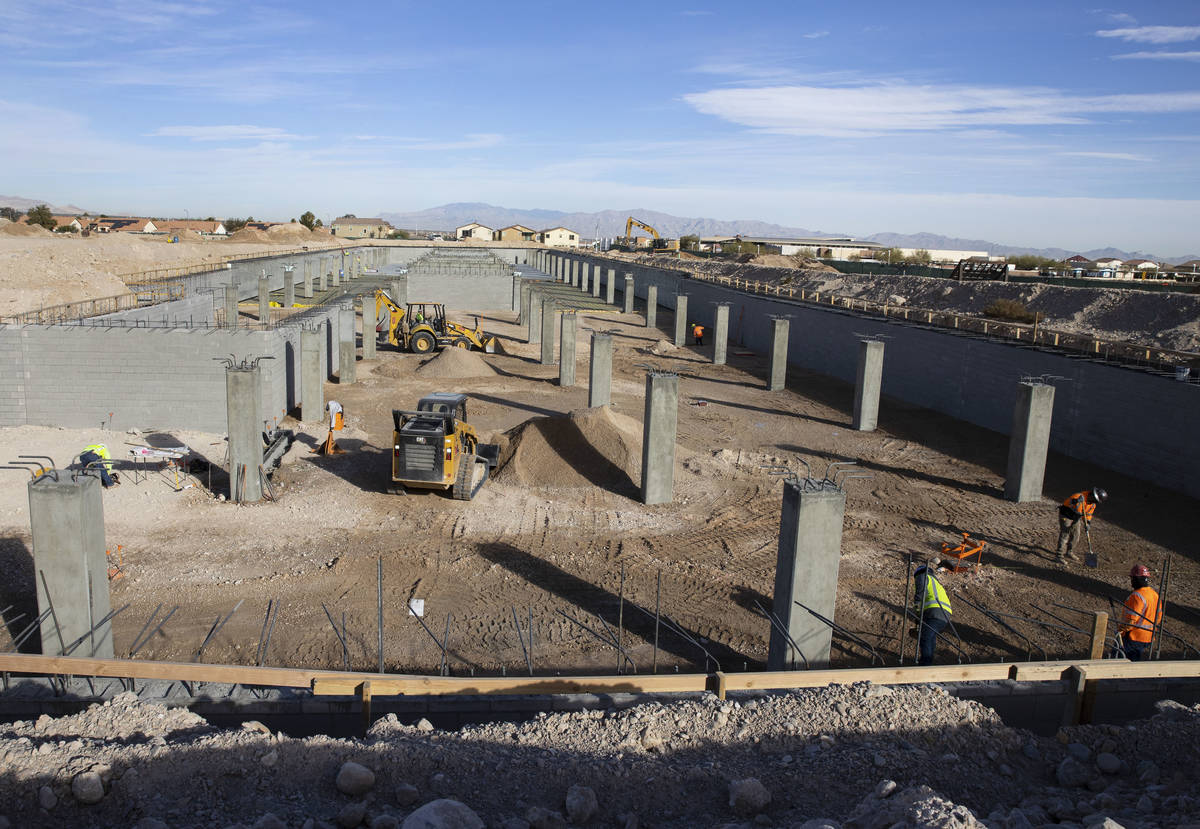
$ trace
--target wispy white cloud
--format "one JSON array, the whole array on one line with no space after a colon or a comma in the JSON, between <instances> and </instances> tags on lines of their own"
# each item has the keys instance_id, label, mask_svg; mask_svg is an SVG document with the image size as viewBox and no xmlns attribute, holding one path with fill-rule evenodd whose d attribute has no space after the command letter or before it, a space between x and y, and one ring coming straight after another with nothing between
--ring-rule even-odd
<instances>
[{"instance_id":1,"label":"wispy white cloud","mask_svg":"<svg viewBox=\"0 0 1200 829\"><path fill-rule=\"evenodd\" d=\"M802 37L806 39L817 39L825 37L831 33L827 30L823 30L821 31L816 31L803 34Z\"/></svg>"},{"instance_id":2,"label":"wispy white cloud","mask_svg":"<svg viewBox=\"0 0 1200 829\"><path fill-rule=\"evenodd\" d=\"M917 85L895 82L852 87L782 86L722 89L684 95L682 99L697 111L764 132L804 136L867 137L889 134L937 131L955 128L983 128L1085 124L1097 113L1154 113L1200 111L1200 92L1151 93L1085 97L1068 95L1058 90L1043 88Z\"/></svg>"},{"instance_id":3,"label":"wispy white cloud","mask_svg":"<svg viewBox=\"0 0 1200 829\"><path fill-rule=\"evenodd\" d=\"M150 137L170 137L187 138L197 141L227 141L248 140L267 141L298 140L306 137L289 133L280 128L249 125L213 125L207 126L179 125L177 126L163 126L150 133Z\"/></svg>"},{"instance_id":4,"label":"wispy white cloud","mask_svg":"<svg viewBox=\"0 0 1200 829\"><path fill-rule=\"evenodd\" d=\"M1142 155L1130 153L1116 152L1090 151L1063 151L1056 154L1060 156L1088 158L1108 160L1114 160L1138 162L1149 162L1154 160L1152 158Z\"/></svg>"},{"instance_id":5,"label":"wispy white cloud","mask_svg":"<svg viewBox=\"0 0 1200 829\"><path fill-rule=\"evenodd\" d=\"M1113 55L1111 59L1124 60L1130 59L1139 60L1195 61L1200 61L1200 51L1168 52L1143 52L1138 52Z\"/></svg>"},{"instance_id":6,"label":"wispy white cloud","mask_svg":"<svg viewBox=\"0 0 1200 829\"><path fill-rule=\"evenodd\" d=\"M1096 32L1097 36L1107 38L1118 38L1127 42L1162 44L1185 42L1200 39L1200 26L1143 26L1137 27L1102 30Z\"/></svg>"},{"instance_id":7,"label":"wispy white cloud","mask_svg":"<svg viewBox=\"0 0 1200 829\"><path fill-rule=\"evenodd\" d=\"M1133 15L1123 12L1119 12L1108 9L1100 8L1089 9L1088 12L1095 15L1103 16L1105 20L1111 23L1132 25L1136 24L1137 20Z\"/></svg>"}]
</instances>

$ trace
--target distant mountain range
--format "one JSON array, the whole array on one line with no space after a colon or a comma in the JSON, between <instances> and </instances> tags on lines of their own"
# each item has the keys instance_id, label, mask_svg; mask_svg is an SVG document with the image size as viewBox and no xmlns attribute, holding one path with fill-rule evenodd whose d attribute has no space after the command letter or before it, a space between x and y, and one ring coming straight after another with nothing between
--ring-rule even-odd
<instances>
[{"instance_id":1,"label":"distant mountain range","mask_svg":"<svg viewBox=\"0 0 1200 829\"><path fill-rule=\"evenodd\" d=\"M539 230L562 224L587 238L624 236L626 219L631 215L649 224L666 237L731 235L794 237L851 236L845 233L791 227L755 220L725 220L683 217L645 209L609 210L591 213L572 213L541 209L514 209L482 203L454 203L415 212L403 213L381 213L380 217L397 227L422 230L449 230L473 221L494 228L518 224ZM1060 260L1079 253L1090 258L1145 259L1176 264L1200 257L1195 254L1171 259L1142 251L1125 251L1111 247L1082 251L1054 248L1036 248L1006 245L984 240L949 237L931 233L901 234L884 232L855 238L896 247L924 249L985 250L994 255L1031 254Z\"/></svg>"},{"instance_id":2,"label":"distant mountain range","mask_svg":"<svg viewBox=\"0 0 1200 829\"><path fill-rule=\"evenodd\" d=\"M34 207L44 203L48 204L45 200L26 199L21 197L0 195L0 207L11 207L23 213ZM84 213L84 209L71 205L62 206L50 204L49 205L53 213L63 215L78 215Z\"/></svg>"}]
</instances>

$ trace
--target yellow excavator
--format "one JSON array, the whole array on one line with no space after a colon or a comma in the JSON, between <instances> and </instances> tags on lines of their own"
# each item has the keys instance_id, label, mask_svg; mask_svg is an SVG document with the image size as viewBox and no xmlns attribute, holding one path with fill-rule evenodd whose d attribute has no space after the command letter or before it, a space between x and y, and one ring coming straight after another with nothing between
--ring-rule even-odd
<instances>
[{"instance_id":1,"label":"yellow excavator","mask_svg":"<svg viewBox=\"0 0 1200 829\"><path fill-rule=\"evenodd\" d=\"M448 347L478 350L495 354L496 338L482 330L478 325L473 329L447 319L444 304L428 302L408 303L402 309L382 288L375 291L376 305L376 332L386 331L387 342L398 348L420 354L426 354ZM384 320L384 308L388 312Z\"/></svg>"},{"instance_id":2,"label":"yellow excavator","mask_svg":"<svg viewBox=\"0 0 1200 829\"><path fill-rule=\"evenodd\" d=\"M627 218L624 242L631 250L636 249L636 239L633 235L634 225L651 234L652 240L651 245L653 250L679 250L679 241L675 239L664 239L654 227L631 216Z\"/></svg>"}]
</instances>

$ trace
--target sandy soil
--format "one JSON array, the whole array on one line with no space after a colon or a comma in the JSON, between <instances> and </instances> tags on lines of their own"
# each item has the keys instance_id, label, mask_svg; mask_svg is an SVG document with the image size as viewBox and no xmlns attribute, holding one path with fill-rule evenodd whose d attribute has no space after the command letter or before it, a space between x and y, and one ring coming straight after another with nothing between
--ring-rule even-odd
<instances>
[{"instance_id":1,"label":"sandy soil","mask_svg":"<svg viewBox=\"0 0 1200 829\"><path fill-rule=\"evenodd\" d=\"M158 236L143 237L125 233L97 234L84 238L71 234L36 233L32 235L13 235L0 232L0 317L52 305L120 295L129 292L119 275L167 267L219 261L228 256L256 254L277 246L336 245L330 236L315 236L301 226L281 225L275 233L261 233L262 239L245 242L195 239L173 244ZM302 230L308 237L302 236L295 228Z\"/></svg>"},{"instance_id":2,"label":"sandy soil","mask_svg":"<svg viewBox=\"0 0 1200 829\"><path fill-rule=\"evenodd\" d=\"M376 560L383 560L387 670L437 673L441 650L406 609L409 598L425 599L425 620L441 639L449 622L449 663L453 673L496 673L525 665L512 614L534 621L533 663L538 672L614 671L616 652L582 627L618 629L639 672L654 662L652 613L661 576L661 611L693 634L726 671L762 666L769 628L755 608L772 594L782 482L761 467L807 460L821 474L833 460L853 460L873 479L850 480L836 618L895 663L908 554L928 558L962 529L989 541L979 573L945 576L952 595L1003 612L1034 617L1037 605L1083 627L1082 618L1050 603L1101 611L1127 594L1127 571L1137 561L1153 567L1175 553L1167 631L1200 642L1200 616L1193 600L1200 577L1188 536L1196 502L1063 457L1052 457L1043 501L1016 505L1000 499L1007 443L1003 437L920 409L885 401L877 433L850 432L851 387L814 374L793 372L786 393L764 390L765 360L733 348L730 365L716 368L693 348L675 349L634 317L610 314L581 321L584 328L616 329L612 415L529 422L586 408L586 387L559 388L556 367L541 367L508 312L492 312L482 323L504 339L505 355L478 355L494 373L462 378L417 375L420 357L385 351L360 365L356 385L325 389L346 407L348 428L338 439L347 454L323 458L307 451L326 436L317 423L301 432L276 479L279 502L238 507L212 497L203 476L178 493L169 474L105 492L107 543L122 546L126 576L112 583L112 603L131 607L114 622L117 651L123 654L158 602L181 610L138 657L188 661L217 617L246 602L205 651L205 661L247 663L255 652L268 599L280 602L267 664L342 667L344 654L321 606L347 625L351 668L375 668ZM470 421L483 433L509 443L513 459L469 504L437 494L387 495L392 408L409 408L431 391L468 392ZM644 367L653 365L681 373L676 502L652 507L637 502ZM1015 621L1032 645L958 601L954 615L966 654L976 661L1082 655L1086 636ZM34 578L23 473L10 471L0 492L0 606L16 602L14 613L31 611ZM1093 529L1100 569L1056 566L1050 551L1057 533L1055 499L1097 483L1111 493ZM105 433L99 423L93 431L28 427L0 430L0 460L36 452L62 463L91 441L105 440L120 457L123 441L147 437ZM657 657L659 668L700 669L707 659L696 647L664 631ZM225 457L222 436L184 433L175 436L218 465ZM869 664L872 656L860 647L835 638L835 664ZM580 339L578 377L587 378L587 330ZM218 471L211 484L218 494L227 485ZM957 658L944 646L940 661Z\"/></svg>"}]
</instances>

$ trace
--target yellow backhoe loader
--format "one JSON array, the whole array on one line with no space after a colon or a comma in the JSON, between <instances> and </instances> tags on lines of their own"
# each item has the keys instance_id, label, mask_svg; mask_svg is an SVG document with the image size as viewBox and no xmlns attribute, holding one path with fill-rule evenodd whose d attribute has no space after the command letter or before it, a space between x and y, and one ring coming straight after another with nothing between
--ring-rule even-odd
<instances>
[{"instance_id":1,"label":"yellow backhoe loader","mask_svg":"<svg viewBox=\"0 0 1200 829\"><path fill-rule=\"evenodd\" d=\"M376 332L386 332L386 342L398 348L420 354L426 354L448 347L480 350L490 354L495 352L496 338L482 330L478 325L473 329L447 319L444 303L407 303L405 308L401 308L382 288L375 291L376 303ZM387 311L386 320L383 313L386 307Z\"/></svg>"},{"instance_id":2,"label":"yellow backhoe loader","mask_svg":"<svg viewBox=\"0 0 1200 829\"><path fill-rule=\"evenodd\" d=\"M655 250L679 250L679 241L675 239L663 239L657 230L648 224L631 216L627 218L624 242L632 251L636 248L636 239L633 235L633 227L637 226L650 233L652 238L651 247Z\"/></svg>"}]
</instances>

